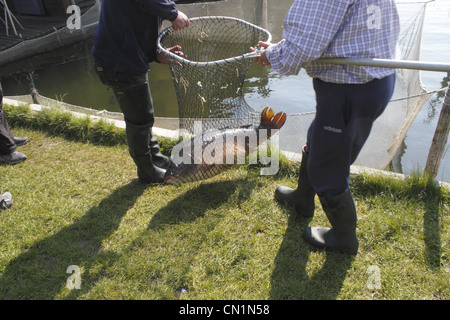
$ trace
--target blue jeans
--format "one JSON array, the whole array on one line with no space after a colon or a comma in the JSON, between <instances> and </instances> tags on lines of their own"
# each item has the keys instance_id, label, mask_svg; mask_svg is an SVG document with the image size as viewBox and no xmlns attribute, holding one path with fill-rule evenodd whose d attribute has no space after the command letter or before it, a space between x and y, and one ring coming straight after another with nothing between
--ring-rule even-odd
<instances>
[{"instance_id":1,"label":"blue jeans","mask_svg":"<svg viewBox=\"0 0 450 320\"><path fill-rule=\"evenodd\" d=\"M307 169L312 186L318 195L337 195L346 191L349 187L350 166L356 159L371 131L373 123L384 111L392 96L395 83L395 74L381 79L376 79L364 84L339 84L329 83L316 79L312 80L316 94L316 116L308 131L307 140L307 150L309 154Z\"/></svg>"}]
</instances>

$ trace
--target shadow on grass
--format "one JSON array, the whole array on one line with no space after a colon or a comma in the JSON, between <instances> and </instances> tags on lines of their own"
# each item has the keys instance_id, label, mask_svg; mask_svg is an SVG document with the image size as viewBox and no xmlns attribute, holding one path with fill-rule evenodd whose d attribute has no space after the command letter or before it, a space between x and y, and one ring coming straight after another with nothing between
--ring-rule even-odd
<instances>
[{"instance_id":1,"label":"shadow on grass","mask_svg":"<svg viewBox=\"0 0 450 320\"><path fill-rule=\"evenodd\" d=\"M147 240L149 235L154 235L153 230L161 230L171 225L185 223L191 223L204 216L205 212L218 207L227 202L230 196L239 188L238 200L247 198L255 184L244 180L221 182L202 184L188 191L157 212L149 223L148 229L123 250L120 256L108 250L102 251L102 242L118 229L123 217L148 187L135 181L117 189L109 196L101 201L99 205L90 209L80 220L64 228L55 234L35 243L9 263L5 270L0 276L0 299L9 300L28 299L50 300L57 298L65 289L68 279L72 274L67 272L69 266L76 265L82 269L82 281L80 290L71 290L64 299L75 299L87 293L104 277L108 277L107 268L120 260L123 255L136 256L136 247L141 245L152 246ZM182 269L189 270L191 262L188 257L180 262ZM175 246L175 251L170 251L166 254L178 257L177 247L182 250L182 246ZM209 226L213 228L220 219L216 217L210 221ZM175 292L179 289L179 285L175 282L172 287ZM202 241L200 236L193 245L198 246ZM183 281L183 274L179 274L178 282Z\"/></svg>"},{"instance_id":2,"label":"shadow on grass","mask_svg":"<svg viewBox=\"0 0 450 320\"><path fill-rule=\"evenodd\" d=\"M235 193L239 188L238 202L248 199L255 185L255 182L239 179L238 180L214 182L210 183L203 183L188 191L184 194L170 202L167 206L158 211L149 223L148 229L158 229L163 228L167 225L182 223L190 223L203 216L206 211L213 210L213 211L228 201L230 196Z\"/></svg>"},{"instance_id":3,"label":"shadow on grass","mask_svg":"<svg viewBox=\"0 0 450 320\"><path fill-rule=\"evenodd\" d=\"M54 299L66 286L68 277L71 275L67 273L68 266L75 265L88 271L97 261L114 259L115 257L106 256L101 251L102 241L114 232L118 227L122 218L148 186L140 184L136 180L117 189L108 197L102 200L98 206L92 208L79 220L61 230L55 234L35 243L10 262L0 278L0 298L8 300L29 299ZM91 279L83 274L82 285L91 283L95 279Z\"/></svg>"},{"instance_id":4,"label":"shadow on grass","mask_svg":"<svg viewBox=\"0 0 450 320\"><path fill-rule=\"evenodd\" d=\"M270 299L320 299L327 300L336 299L339 295L349 267L355 257L334 252L327 252L325 261L318 272L310 276L307 272L309 257L313 249L301 238L302 231L308 226L310 219L297 217L291 213L288 222L288 227L276 258L272 279ZM411 176L403 180L357 175L352 178L352 191L355 197L366 199L374 196L378 197L385 195L389 200L384 203L395 203L396 199L424 203L423 227L425 250L424 254L429 267L433 269L439 269L441 265L442 246L439 222L441 215L440 210L444 210L448 204L448 194L433 181L426 176Z\"/></svg>"},{"instance_id":5,"label":"shadow on grass","mask_svg":"<svg viewBox=\"0 0 450 320\"><path fill-rule=\"evenodd\" d=\"M117 288L115 294L121 298L125 297L133 299L178 299L182 288L189 289L190 285L189 275L193 259L198 255L198 251L204 241L208 231L213 229L221 220L220 214L204 215L208 210L213 212L228 201L231 195L235 195L236 190L240 189L237 198L238 202L248 198L255 184L245 180L235 180L220 182L204 183L190 189L173 200L154 214L145 230L125 248L121 252L121 256L109 256L104 267L117 263L120 269L120 277L124 279L132 278L138 289ZM74 299L87 292L97 283L99 279L83 275L83 283L82 290L72 290L68 298ZM182 227L174 231L173 227L177 225ZM142 255L146 255L146 260L142 262ZM196 227L200 232L195 232ZM125 292L120 290L130 290Z\"/></svg>"},{"instance_id":6,"label":"shadow on grass","mask_svg":"<svg viewBox=\"0 0 450 320\"><path fill-rule=\"evenodd\" d=\"M316 249L313 248L302 239L301 235L303 231L308 225L311 219L299 217L292 213L288 220L288 226L274 263L274 269L271 280L271 286L270 299L277 300L332 300L336 299L340 292L348 270L354 258L353 256L337 253L339 252L327 252L325 261L320 270L311 276L307 272L307 266L311 252Z\"/></svg>"},{"instance_id":7,"label":"shadow on grass","mask_svg":"<svg viewBox=\"0 0 450 320\"><path fill-rule=\"evenodd\" d=\"M439 223L439 202L435 199L429 199L425 201L424 226L424 241L426 246L426 250L425 254L428 265L433 269L439 269L441 266L441 239Z\"/></svg>"},{"instance_id":8,"label":"shadow on grass","mask_svg":"<svg viewBox=\"0 0 450 320\"><path fill-rule=\"evenodd\" d=\"M411 201L419 203L422 202L424 206L423 225L425 252L426 261L431 269L438 269L441 267L442 245L439 222L441 215L449 204L449 193L438 185L434 180L425 173L423 174L416 173L406 177L405 180L374 177L363 175L357 175L352 178L352 183L355 195L366 198L372 196L386 194L395 199Z\"/></svg>"}]
</instances>

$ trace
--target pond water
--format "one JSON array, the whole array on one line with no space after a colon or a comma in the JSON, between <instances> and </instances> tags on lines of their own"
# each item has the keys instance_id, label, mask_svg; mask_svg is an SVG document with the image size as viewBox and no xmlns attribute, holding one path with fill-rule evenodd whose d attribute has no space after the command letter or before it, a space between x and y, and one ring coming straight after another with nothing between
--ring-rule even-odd
<instances>
[{"instance_id":1,"label":"pond water","mask_svg":"<svg viewBox=\"0 0 450 320\"><path fill-rule=\"evenodd\" d=\"M32 73L18 74L2 80L3 89L6 96L28 94L31 83L44 96L63 101L68 103L101 110L120 111L111 91L101 84L93 70L93 63L90 51L92 45L89 41L73 50L73 61L34 70ZM310 78L302 70L298 76L280 76L272 70L253 64L248 73L244 88L244 93L247 103L256 110L261 110L265 106L291 113L314 111L315 105L315 97ZM442 104L442 98L434 103L430 100L423 108L410 129L401 148L401 158L395 168L396 172L409 173L415 170L423 170L431 143ZM450 42L448 41L450 33L450 0L439 0L428 5L422 39L421 60L427 61L450 62ZM152 63L149 78L155 108L155 115L159 117L178 117L178 107L170 71L168 66ZM281 38L281 26L284 16L292 1L280 1L275 9L270 13L268 27L276 41ZM442 72L421 72L422 81L428 90L436 90L448 85L448 75ZM450 182L450 155L448 142L447 151L441 164L437 179L443 181Z\"/></svg>"}]
</instances>

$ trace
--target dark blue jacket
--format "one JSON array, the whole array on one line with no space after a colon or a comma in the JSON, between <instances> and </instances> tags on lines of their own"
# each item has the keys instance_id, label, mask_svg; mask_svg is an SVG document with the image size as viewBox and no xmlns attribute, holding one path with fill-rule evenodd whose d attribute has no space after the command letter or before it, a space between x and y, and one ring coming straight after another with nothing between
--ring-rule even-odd
<instances>
[{"instance_id":1,"label":"dark blue jacket","mask_svg":"<svg viewBox=\"0 0 450 320\"><path fill-rule=\"evenodd\" d=\"M162 20L167 20L172 21L176 19L178 11L174 2L170 0L103 0L98 26L94 36L94 45L92 50L94 59L95 66L118 72L131 73L146 73L149 69L149 63L156 60L157 44L157 40L161 26Z\"/></svg>"}]
</instances>

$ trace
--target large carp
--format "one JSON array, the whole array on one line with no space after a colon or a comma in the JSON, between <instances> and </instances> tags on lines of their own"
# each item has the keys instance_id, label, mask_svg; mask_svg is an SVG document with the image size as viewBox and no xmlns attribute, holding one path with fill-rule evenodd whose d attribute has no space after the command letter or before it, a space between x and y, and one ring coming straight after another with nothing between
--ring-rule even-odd
<instances>
[{"instance_id":1,"label":"large carp","mask_svg":"<svg viewBox=\"0 0 450 320\"><path fill-rule=\"evenodd\" d=\"M276 114L271 108L266 107L261 114L261 120L259 126L252 126L248 125L233 129L208 130L197 136L176 146L172 153L172 159L167 169L165 176L165 183L170 184L178 184L210 178L237 164L241 164L245 163L245 158L256 151L261 143L267 140L283 126L286 120L286 115L283 111Z\"/></svg>"}]
</instances>

